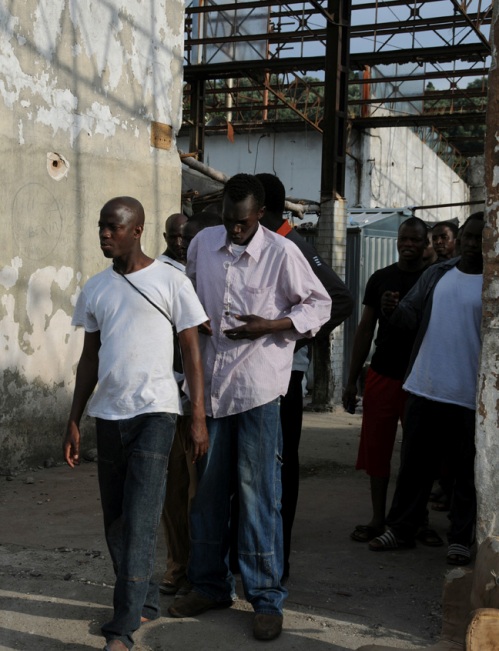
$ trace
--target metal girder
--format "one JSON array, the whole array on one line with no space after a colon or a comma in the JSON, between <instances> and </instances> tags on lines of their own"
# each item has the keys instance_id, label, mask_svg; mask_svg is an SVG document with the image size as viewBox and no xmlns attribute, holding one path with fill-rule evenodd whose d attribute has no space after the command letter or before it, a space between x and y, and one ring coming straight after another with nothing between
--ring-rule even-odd
<instances>
[{"instance_id":1,"label":"metal girder","mask_svg":"<svg viewBox=\"0 0 499 651\"><path fill-rule=\"evenodd\" d=\"M217 5L216 0L205 0L198 6L186 8L186 23L189 31L186 40L186 52L212 44L215 48L236 47L238 43L266 42L269 56L258 59L189 64L184 67L184 78L188 82L185 94L187 105L190 100L189 86L201 81L206 82L204 97L204 116L226 111L241 121L251 114L252 129L260 111L263 120L278 116L281 109L291 109L300 121L320 131L323 125L317 109L320 104L321 82L300 81L300 93L296 93L294 82L287 79L326 71L331 50L326 58L326 37L330 27L340 27L341 0L302 0L243 0ZM486 31L491 23L491 6L483 8L481 0L353 0L349 4L351 11L349 66L352 71L376 67L378 76L352 79L346 82L351 88L357 84L362 98L351 100L350 106L364 106L405 101L417 112L417 101L426 106L440 99L463 99L483 96L484 91L456 88L461 79L488 76L490 49ZM232 30L227 30L219 37L209 38L206 32L193 33L193 22L197 18L207 20L211 11L235 21ZM266 33L260 22L257 30L238 31L238 25L245 19L240 15L263 7L267 10L270 22ZM428 124L451 125L454 118L447 112L442 120L440 116L397 116L389 119L395 124L413 124L416 119ZM421 81L421 91L405 98L403 81ZM422 84L435 79L440 93L427 97ZM213 82L231 78L250 80L244 84L214 86ZM485 119L478 105L476 113L470 113L467 119ZM376 90L376 98L370 98L363 90L371 87ZM223 100L223 92L232 98L230 103ZM442 2L448 2L449 11L443 11ZM407 69L407 63L413 66L412 75ZM442 88L442 81L448 86L449 92ZM372 23L365 19L371 13ZM359 118L355 118L354 123L360 125ZM327 110L327 100L322 110Z\"/></svg>"},{"instance_id":2,"label":"metal girder","mask_svg":"<svg viewBox=\"0 0 499 651\"><path fill-rule=\"evenodd\" d=\"M422 63L428 61L435 63L441 63L452 62L458 59L465 61L484 61L488 55L488 50L482 45L463 44L455 48L451 48L447 46L393 51L350 53L350 68L362 70L365 66L369 66L410 63ZM197 78L214 79L248 76L249 71L261 71L276 72L293 71L298 72L323 70L325 66L325 56L318 57L292 57L284 59L257 59L243 62L237 61L221 63L189 65L184 66L184 80L189 81Z\"/></svg>"},{"instance_id":3,"label":"metal girder","mask_svg":"<svg viewBox=\"0 0 499 651\"><path fill-rule=\"evenodd\" d=\"M489 40L485 38L479 27L488 19L490 21L492 13L492 2L489 7L482 12L471 15L468 12L468 8L472 3L468 0L463 0L460 2L457 0L451 0L452 4L457 12L461 13L469 25L474 31L478 38L488 47L489 51L491 50L491 46Z\"/></svg>"},{"instance_id":4,"label":"metal girder","mask_svg":"<svg viewBox=\"0 0 499 651\"><path fill-rule=\"evenodd\" d=\"M362 129L371 128L382 128L400 126L431 126L442 127L443 125L450 126L476 124L485 124L485 109L477 111L458 113L433 114L387 116L371 117L355 117L351 119L352 125L356 128Z\"/></svg>"}]
</instances>

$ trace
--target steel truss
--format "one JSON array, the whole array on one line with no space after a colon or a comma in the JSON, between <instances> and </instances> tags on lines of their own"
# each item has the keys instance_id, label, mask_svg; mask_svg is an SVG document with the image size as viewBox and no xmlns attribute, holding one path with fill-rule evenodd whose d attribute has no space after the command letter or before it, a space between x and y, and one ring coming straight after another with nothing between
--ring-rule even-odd
<instances>
[{"instance_id":1,"label":"steel truss","mask_svg":"<svg viewBox=\"0 0 499 651\"><path fill-rule=\"evenodd\" d=\"M363 128L409 125L422 132L433 142L439 130L447 132L447 141L440 135L446 157L451 150L456 170L462 168L459 152L468 155L483 151L483 136L479 129L465 137L454 126L485 125L487 85L476 80L488 78L490 59L489 31L493 6L481 0L375 0L371 2L351 1L349 27L330 9L336 5L326 0L245 0L230 3L202 0L186 8L185 67L185 127L191 130L191 150L202 156L205 129L223 127L228 121L236 131L248 129L278 130L296 120L296 128L312 128L322 132L326 107L324 81L327 60L331 57L331 42L328 38L328 26L348 31L350 76L349 80L348 117L354 127ZM256 33L249 28L253 13L268 11L267 27ZM224 34L207 35L202 25L225 22ZM255 55L238 61L238 47L243 45ZM220 51L234 51L233 60L216 60ZM476 87L466 88L472 79Z\"/></svg>"}]
</instances>

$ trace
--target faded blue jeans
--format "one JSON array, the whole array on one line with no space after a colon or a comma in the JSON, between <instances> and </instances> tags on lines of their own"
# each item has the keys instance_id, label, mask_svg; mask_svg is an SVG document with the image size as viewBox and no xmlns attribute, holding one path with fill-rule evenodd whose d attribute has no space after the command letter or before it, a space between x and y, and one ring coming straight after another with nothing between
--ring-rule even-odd
<instances>
[{"instance_id":1,"label":"faded blue jeans","mask_svg":"<svg viewBox=\"0 0 499 651\"><path fill-rule=\"evenodd\" d=\"M176 415L168 413L150 413L123 420L113 421L96 419L98 455L98 473L106 539L116 575L113 604L114 612L112 620L101 627L106 640L119 639L131 650L133 644L132 633L140 627L141 616L153 620L160 616L158 585L151 580L154 568L157 533L165 495L168 457L174 436Z\"/></svg>"},{"instance_id":2,"label":"faded blue jeans","mask_svg":"<svg viewBox=\"0 0 499 651\"><path fill-rule=\"evenodd\" d=\"M283 570L283 550L281 509L281 468L282 440L279 399L242 413L221 418L206 418L211 443L207 455L198 462L199 478L197 492L191 507L191 554L188 576L196 591L209 598L221 602L230 600L233 582L227 563L229 544L230 503L232 482L237 482L239 498L238 557L245 596L257 613L281 614L287 591L280 583Z\"/></svg>"}]
</instances>

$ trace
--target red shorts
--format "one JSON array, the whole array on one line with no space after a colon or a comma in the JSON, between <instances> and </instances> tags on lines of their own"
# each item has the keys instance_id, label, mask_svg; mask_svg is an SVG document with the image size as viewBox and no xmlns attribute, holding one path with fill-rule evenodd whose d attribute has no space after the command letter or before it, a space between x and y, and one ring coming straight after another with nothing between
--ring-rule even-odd
<instances>
[{"instance_id":1,"label":"red shorts","mask_svg":"<svg viewBox=\"0 0 499 651\"><path fill-rule=\"evenodd\" d=\"M403 380L397 380L378 374L370 368L367 373L363 398L363 415L361 437L356 465L356 469L364 469L369 476L384 478L390 478L390 464L399 420L402 421L407 394L402 388Z\"/></svg>"}]
</instances>

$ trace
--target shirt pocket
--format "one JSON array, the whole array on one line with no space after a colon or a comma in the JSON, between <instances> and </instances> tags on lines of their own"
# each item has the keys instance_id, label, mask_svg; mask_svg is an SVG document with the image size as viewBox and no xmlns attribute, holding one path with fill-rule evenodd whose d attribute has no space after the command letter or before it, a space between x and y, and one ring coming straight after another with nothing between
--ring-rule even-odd
<instances>
[{"instance_id":1,"label":"shirt pocket","mask_svg":"<svg viewBox=\"0 0 499 651\"><path fill-rule=\"evenodd\" d=\"M257 287L246 285L244 289L244 292L247 304L247 313L263 317L263 318L272 319L276 318L277 314L277 309L275 299L275 286Z\"/></svg>"}]
</instances>

